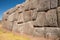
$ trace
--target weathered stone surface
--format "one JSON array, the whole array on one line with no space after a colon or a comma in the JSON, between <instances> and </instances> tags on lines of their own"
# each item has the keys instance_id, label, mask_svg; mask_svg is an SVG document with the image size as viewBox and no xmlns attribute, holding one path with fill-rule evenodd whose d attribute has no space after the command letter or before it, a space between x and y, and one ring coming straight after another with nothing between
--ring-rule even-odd
<instances>
[{"instance_id":1,"label":"weathered stone surface","mask_svg":"<svg viewBox=\"0 0 60 40\"><path fill-rule=\"evenodd\" d=\"M14 8L12 8L5 12L4 13L2 21L3 21L3 28L5 28L11 31L16 32L22 34L30 34L34 36L44 37L50 39L48 38L52 38L52 40L55 40L57 37L60 38L60 28L58 28L60 25L60 16L59 18L60 14L60 7L56 6L59 5L58 1L60 0L26 0L26 2L25 3L16 5ZM57 9L55 8L58 7ZM51 28L50 29L50 27L51 27ZM53 27L53 28L52 29L52 27ZM56 28L55 29L55 27L56 27Z\"/></svg>"},{"instance_id":2,"label":"weathered stone surface","mask_svg":"<svg viewBox=\"0 0 60 40\"><path fill-rule=\"evenodd\" d=\"M44 37L45 33L44 35L45 29L46 28L42 27L40 28L35 28L33 33L33 37L34 36Z\"/></svg>"},{"instance_id":3,"label":"weathered stone surface","mask_svg":"<svg viewBox=\"0 0 60 40\"><path fill-rule=\"evenodd\" d=\"M34 21L35 24L33 25L38 26L45 26L46 25L46 21L45 14L47 13L43 12L39 12L37 16L37 18L35 22Z\"/></svg>"},{"instance_id":4,"label":"weathered stone surface","mask_svg":"<svg viewBox=\"0 0 60 40\"><path fill-rule=\"evenodd\" d=\"M32 34L34 29L33 27L33 23L31 22L27 22L22 24L18 24L18 22L15 22L13 27L13 31L16 32L20 32L18 33L25 34L23 33L28 34Z\"/></svg>"},{"instance_id":5,"label":"weathered stone surface","mask_svg":"<svg viewBox=\"0 0 60 40\"><path fill-rule=\"evenodd\" d=\"M26 11L24 12L18 13L18 16L17 17L19 22L25 22L33 20L32 19L32 12L30 11Z\"/></svg>"},{"instance_id":6,"label":"weathered stone surface","mask_svg":"<svg viewBox=\"0 0 60 40\"><path fill-rule=\"evenodd\" d=\"M58 18L57 17L58 21L58 25L60 28L60 7L58 7L57 10L57 16Z\"/></svg>"},{"instance_id":7,"label":"weathered stone surface","mask_svg":"<svg viewBox=\"0 0 60 40\"><path fill-rule=\"evenodd\" d=\"M36 5L39 10L45 10L50 9L50 0L38 0L37 3L37 5Z\"/></svg>"},{"instance_id":8,"label":"weathered stone surface","mask_svg":"<svg viewBox=\"0 0 60 40\"><path fill-rule=\"evenodd\" d=\"M33 21L37 19L37 10L30 10L32 11L31 15L33 16L31 16Z\"/></svg>"},{"instance_id":9,"label":"weathered stone surface","mask_svg":"<svg viewBox=\"0 0 60 40\"><path fill-rule=\"evenodd\" d=\"M32 17L32 12L30 11L27 11L23 12L23 17L25 22L30 21L32 20L31 15Z\"/></svg>"},{"instance_id":10,"label":"weathered stone surface","mask_svg":"<svg viewBox=\"0 0 60 40\"><path fill-rule=\"evenodd\" d=\"M24 18L23 13L20 13L18 17L18 21L20 22L24 22Z\"/></svg>"},{"instance_id":11,"label":"weathered stone surface","mask_svg":"<svg viewBox=\"0 0 60 40\"><path fill-rule=\"evenodd\" d=\"M43 1L39 0L29 0L29 1L26 6L26 8L30 9L31 8L36 8L41 11L42 9L42 11L45 10L50 9L50 0L41 0Z\"/></svg>"},{"instance_id":12,"label":"weathered stone surface","mask_svg":"<svg viewBox=\"0 0 60 40\"><path fill-rule=\"evenodd\" d=\"M47 26L46 31L46 37L49 38L56 39L60 37L60 30L59 32L60 28L53 27L52 29L52 27L48 28Z\"/></svg>"},{"instance_id":13,"label":"weathered stone surface","mask_svg":"<svg viewBox=\"0 0 60 40\"><path fill-rule=\"evenodd\" d=\"M12 14L8 16L7 20L10 21L14 21L14 14L16 13L12 13Z\"/></svg>"},{"instance_id":14,"label":"weathered stone surface","mask_svg":"<svg viewBox=\"0 0 60 40\"><path fill-rule=\"evenodd\" d=\"M51 5L50 4L51 8L56 8L58 5L58 0L49 0L52 2L50 3Z\"/></svg>"},{"instance_id":15,"label":"weathered stone surface","mask_svg":"<svg viewBox=\"0 0 60 40\"><path fill-rule=\"evenodd\" d=\"M51 9L53 10L49 10L46 14L46 19L48 23L48 26L58 26L57 22L57 18L56 9Z\"/></svg>"},{"instance_id":16,"label":"weathered stone surface","mask_svg":"<svg viewBox=\"0 0 60 40\"><path fill-rule=\"evenodd\" d=\"M3 28L7 28L5 29L12 31L13 26L13 22L8 21L4 21L3 26Z\"/></svg>"}]
</instances>

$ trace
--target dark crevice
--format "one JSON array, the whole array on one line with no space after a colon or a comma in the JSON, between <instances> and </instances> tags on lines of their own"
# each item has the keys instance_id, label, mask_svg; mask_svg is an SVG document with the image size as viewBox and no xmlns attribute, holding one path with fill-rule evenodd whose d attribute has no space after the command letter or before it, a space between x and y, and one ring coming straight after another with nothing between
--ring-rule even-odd
<instances>
[{"instance_id":1,"label":"dark crevice","mask_svg":"<svg viewBox=\"0 0 60 40\"><path fill-rule=\"evenodd\" d=\"M53 7L55 8L50 8L52 9L56 9L58 7Z\"/></svg>"},{"instance_id":2,"label":"dark crevice","mask_svg":"<svg viewBox=\"0 0 60 40\"><path fill-rule=\"evenodd\" d=\"M48 10L45 10L46 13L49 9L46 9Z\"/></svg>"},{"instance_id":3,"label":"dark crevice","mask_svg":"<svg viewBox=\"0 0 60 40\"><path fill-rule=\"evenodd\" d=\"M6 13L9 14L9 12Z\"/></svg>"},{"instance_id":4,"label":"dark crevice","mask_svg":"<svg viewBox=\"0 0 60 40\"><path fill-rule=\"evenodd\" d=\"M32 8L29 10L34 10L36 8Z\"/></svg>"},{"instance_id":5,"label":"dark crevice","mask_svg":"<svg viewBox=\"0 0 60 40\"><path fill-rule=\"evenodd\" d=\"M4 20L7 21L7 19Z\"/></svg>"},{"instance_id":6,"label":"dark crevice","mask_svg":"<svg viewBox=\"0 0 60 40\"><path fill-rule=\"evenodd\" d=\"M22 24L24 22L18 22L18 24Z\"/></svg>"},{"instance_id":7,"label":"dark crevice","mask_svg":"<svg viewBox=\"0 0 60 40\"><path fill-rule=\"evenodd\" d=\"M44 12L44 10L37 10L37 12Z\"/></svg>"},{"instance_id":8,"label":"dark crevice","mask_svg":"<svg viewBox=\"0 0 60 40\"><path fill-rule=\"evenodd\" d=\"M37 10L37 12L41 12L41 10Z\"/></svg>"},{"instance_id":9,"label":"dark crevice","mask_svg":"<svg viewBox=\"0 0 60 40\"><path fill-rule=\"evenodd\" d=\"M38 26L34 25L34 27L41 27L43 26Z\"/></svg>"},{"instance_id":10,"label":"dark crevice","mask_svg":"<svg viewBox=\"0 0 60 40\"><path fill-rule=\"evenodd\" d=\"M20 8L19 6L18 8Z\"/></svg>"},{"instance_id":11,"label":"dark crevice","mask_svg":"<svg viewBox=\"0 0 60 40\"><path fill-rule=\"evenodd\" d=\"M17 13L19 13L19 14L23 12L21 11Z\"/></svg>"},{"instance_id":12,"label":"dark crevice","mask_svg":"<svg viewBox=\"0 0 60 40\"><path fill-rule=\"evenodd\" d=\"M29 11L29 9L25 9L25 11Z\"/></svg>"},{"instance_id":13,"label":"dark crevice","mask_svg":"<svg viewBox=\"0 0 60 40\"><path fill-rule=\"evenodd\" d=\"M37 19L32 19L34 21Z\"/></svg>"},{"instance_id":14,"label":"dark crevice","mask_svg":"<svg viewBox=\"0 0 60 40\"><path fill-rule=\"evenodd\" d=\"M58 26L54 26L46 25L43 27L56 27Z\"/></svg>"}]
</instances>

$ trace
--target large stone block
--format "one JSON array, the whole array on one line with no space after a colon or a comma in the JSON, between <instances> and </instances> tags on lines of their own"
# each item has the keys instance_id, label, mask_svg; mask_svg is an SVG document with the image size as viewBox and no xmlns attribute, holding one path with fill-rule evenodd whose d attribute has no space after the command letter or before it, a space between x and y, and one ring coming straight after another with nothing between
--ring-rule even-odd
<instances>
[{"instance_id":1,"label":"large stone block","mask_svg":"<svg viewBox=\"0 0 60 40\"><path fill-rule=\"evenodd\" d=\"M50 9L50 0L37 0L37 5L36 5L39 10L45 10Z\"/></svg>"},{"instance_id":2,"label":"large stone block","mask_svg":"<svg viewBox=\"0 0 60 40\"><path fill-rule=\"evenodd\" d=\"M30 22L32 21L20 24L17 22L15 22L13 28L13 32L17 32L22 34L26 33L24 34L32 34L34 29L33 26L32 22Z\"/></svg>"},{"instance_id":3,"label":"large stone block","mask_svg":"<svg viewBox=\"0 0 60 40\"><path fill-rule=\"evenodd\" d=\"M29 1L26 6L26 8L30 9L31 8L39 8L37 9L41 11L42 9L42 11L45 10L50 9L50 0L29 0Z\"/></svg>"},{"instance_id":4,"label":"large stone block","mask_svg":"<svg viewBox=\"0 0 60 40\"><path fill-rule=\"evenodd\" d=\"M12 31L13 26L13 22L8 21L4 21L3 26L3 28L8 29L6 30Z\"/></svg>"},{"instance_id":5,"label":"large stone block","mask_svg":"<svg viewBox=\"0 0 60 40\"><path fill-rule=\"evenodd\" d=\"M46 37L49 38L55 39L60 38L60 30L59 32L60 28L52 27L54 28L50 27L48 28L47 26L46 31Z\"/></svg>"},{"instance_id":6,"label":"large stone block","mask_svg":"<svg viewBox=\"0 0 60 40\"><path fill-rule=\"evenodd\" d=\"M32 20L31 16L32 18L32 12L30 11L26 11L24 12L23 13L23 18L25 22L30 21Z\"/></svg>"},{"instance_id":7,"label":"large stone block","mask_svg":"<svg viewBox=\"0 0 60 40\"><path fill-rule=\"evenodd\" d=\"M14 19L15 15L14 17L15 13L12 13L12 14L8 16L7 20L10 21L14 21Z\"/></svg>"},{"instance_id":8,"label":"large stone block","mask_svg":"<svg viewBox=\"0 0 60 40\"><path fill-rule=\"evenodd\" d=\"M21 13L18 13L18 21L21 22L27 22L32 20L32 12L30 11L25 11Z\"/></svg>"},{"instance_id":9,"label":"large stone block","mask_svg":"<svg viewBox=\"0 0 60 40\"><path fill-rule=\"evenodd\" d=\"M58 0L49 0L51 1L50 4L51 4L50 7L52 8L56 8L58 5Z\"/></svg>"},{"instance_id":10,"label":"large stone block","mask_svg":"<svg viewBox=\"0 0 60 40\"><path fill-rule=\"evenodd\" d=\"M57 21L57 16L56 9L53 9L49 10L46 14L46 19L49 27L50 26L54 26L52 27L57 26L58 26Z\"/></svg>"},{"instance_id":11,"label":"large stone block","mask_svg":"<svg viewBox=\"0 0 60 40\"><path fill-rule=\"evenodd\" d=\"M34 25L37 26L41 26L39 27L47 25L45 15L47 13L43 12L39 12L37 15L37 18L35 22L34 20Z\"/></svg>"},{"instance_id":12,"label":"large stone block","mask_svg":"<svg viewBox=\"0 0 60 40\"><path fill-rule=\"evenodd\" d=\"M39 28L34 28L33 36L45 37L43 36L45 36L44 31L45 33L45 28L43 27Z\"/></svg>"}]
</instances>

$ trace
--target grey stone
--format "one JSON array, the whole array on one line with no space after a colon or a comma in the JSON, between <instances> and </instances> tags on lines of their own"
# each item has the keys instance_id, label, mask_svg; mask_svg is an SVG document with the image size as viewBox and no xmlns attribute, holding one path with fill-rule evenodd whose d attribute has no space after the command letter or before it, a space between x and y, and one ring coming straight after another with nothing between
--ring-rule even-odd
<instances>
[{"instance_id":1,"label":"grey stone","mask_svg":"<svg viewBox=\"0 0 60 40\"><path fill-rule=\"evenodd\" d=\"M37 3L39 4L36 5L39 10L45 10L50 9L50 0L37 0L38 2Z\"/></svg>"},{"instance_id":2,"label":"grey stone","mask_svg":"<svg viewBox=\"0 0 60 40\"><path fill-rule=\"evenodd\" d=\"M4 21L3 26L3 28L8 29L6 30L12 31L13 26L13 22L8 21Z\"/></svg>"},{"instance_id":3,"label":"grey stone","mask_svg":"<svg viewBox=\"0 0 60 40\"><path fill-rule=\"evenodd\" d=\"M35 36L44 37L45 33L44 35L45 30L44 27L40 27L42 28L34 28L33 36Z\"/></svg>"},{"instance_id":4,"label":"grey stone","mask_svg":"<svg viewBox=\"0 0 60 40\"><path fill-rule=\"evenodd\" d=\"M34 29L33 27L33 23L32 22L28 22L21 24L17 24L17 22L15 22L13 28L13 32L18 32L22 34L25 34L23 33L28 34L32 34Z\"/></svg>"},{"instance_id":5,"label":"grey stone","mask_svg":"<svg viewBox=\"0 0 60 40\"><path fill-rule=\"evenodd\" d=\"M27 22L32 20L32 12L30 11L25 11L23 12L18 14L18 21L21 22Z\"/></svg>"},{"instance_id":6,"label":"grey stone","mask_svg":"<svg viewBox=\"0 0 60 40\"><path fill-rule=\"evenodd\" d=\"M25 22L30 21L32 20L31 15L32 17L32 12L30 11L27 11L23 12L23 18Z\"/></svg>"},{"instance_id":7,"label":"grey stone","mask_svg":"<svg viewBox=\"0 0 60 40\"><path fill-rule=\"evenodd\" d=\"M14 14L16 13L12 13L12 14L8 16L7 20L10 21L14 21L14 16L15 18Z\"/></svg>"},{"instance_id":8,"label":"grey stone","mask_svg":"<svg viewBox=\"0 0 60 40\"><path fill-rule=\"evenodd\" d=\"M56 9L53 9L49 10L46 14L46 19L49 27L50 26L58 26L57 22L57 18Z\"/></svg>"},{"instance_id":9,"label":"grey stone","mask_svg":"<svg viewBox=\"0 0 60 40\"><path fill-rule=\"evenodd\" d=\"M51 2L51 6L50 4L51 8L56 8L58 5L58 0L50 0Z\"/></svg>"},{"instance_id":10,"label":"grey stone","mask_svg":"<svg viewBox=\"0 0 60 40\"><path fill-rule=\"evenodd\" d=\"M37 16L36 22L35 20L34 22L35 24L33 25L38 26L43 26L47 25L45 15L47 13L43 12L39 12Z\"/></svg>"},{"instance_id":11,"label":"grey stone","mask_svg":"<svg viewBox=\"0 0 60 40\"><path fill-rule=\"evenodd\" d=\"M46 37L49 38L56 39L60 37L59 33L60 35L59 31L60 33L60 31L57 30L60 30L60 28L54 28L56 27L51 28L53 27L48 28L47 26L46 31Z\"/></svg>"}]
</instances>

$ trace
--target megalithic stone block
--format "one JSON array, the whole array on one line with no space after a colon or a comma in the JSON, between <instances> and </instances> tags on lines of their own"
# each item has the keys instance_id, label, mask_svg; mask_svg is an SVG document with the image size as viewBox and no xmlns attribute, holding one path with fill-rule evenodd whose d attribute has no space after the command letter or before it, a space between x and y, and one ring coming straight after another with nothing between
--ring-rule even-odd
<instances>
[{"instance_id":1,"label":"megalithic stone block","mask_svg":"<svg viewBox=\"0 0 60 40\"><path fill-rule=\"evenodd\" d=\"M39 10L41 10L41 11L50 9L50 0L37 0L37 5L36 5Z\"/></svg>"},{"instance_id":2,"label":"megalithic stone block","mask_svg":"<svg viewBox=\"0 0 60 40\"><path fill-rule=\"evenodd\" d=\"M18 21L21 22L27 22L32 20L32 12L30 11L25 11L21 13L18 13L19 17L18 15Z\"/></svg>"},{"instance_id":3,"label":"megalithic stone block","mask_svg":"<svg viewBox=\"0 0 60 40\"><path fill-rule=\"evenodd\" d=\"M44 12L38 12L36 21L34 21L35 25L34 23L35 26L40 26L41 27L47 25L46 22L45 14L47 13Z\"/></svg>"},{"instance_id":4,"label":"megalithic stone block","mask_svg":"<svg viewBox=\"0 0 60 40\"><path fill-rule=\"evenodd\" d=\"M31 21L32 20L31 16L32 18L32 12L30 11L27 11L23 12L23 18L25 22Z\"/></svg>"},{"instance_id":5,"label":"megalithic stone block","mask_svg":"<svg viewBox=\"0 0 60 40\"><path fill-rule=\"evenodd\" d=\"M13 13L9 15L7 19L9 21L14 21L14 19L15 15L14 17L15 13Z\"/></svg>"},{"instance_id":6,"label":"megalithic stone block","mask_svg":"<svg viewBox=\"0 0 60 40\"><path fill-rule=\"evenodd\" d=\"M46 19L48 23L48 26L56 26L54 27L58 26L57 21L57 16L56 9L53 9L49 10L46 14Z\"/></svg>"},{"instance_id":7,"label":"megalithic stone block","mask_svg":"<svg viewBox=\"0 0 60 40\"><path fill-rule=\"evenodd\" d=\"M33 25L31 21L30 22L26 22L26 23L19 24L19 22L14 22L13 29L13 30L11 31L16 32L23 34L25 33L26 34L32 34L34 29L33 26Z\"/></svg>"},{"instance_id":8,"label":"megalithic stone block","mask_svg":"<svg viewBox=\"0 0 60 40\"><path fill-rule=\"evenodd\" d=\"M3 28L8 29L6 30L12 31L13 26L13 22L8 21L4 21L3 26Z\"/></svg>"},{"instance_id":9,"label":"megalithic stone block","mask_svg":"<svg viewBox=\"0 0 60 40\"><path fill-rule=\"evenodd\" d=\"M28 4L27 2L27 8L30 8L28 9L33 8L37 8L41 11L42 10L43 11L49 9L50 9L50 0L30 0Z\"/></svg>"},{"instance_id":10,"label":"megalithic stone block","mask_svg":"<svg viewBox=\"0 0 60 40\"><path fill-rule=\"evenodd\" d=\"M51 6L50 4L51 8L56 8L58 5L58 0L50 0L50 1Z\"/></svg>"},{"instance_id":11,"label":"megalithic stone block","mask_svg":"<svg viewBox=\"0 0 60 40\"><path fill-rule=\"evenodd\" d=\"M46 27L46 38L52 39L50 38L55 39L59 38L60 34L60 30L59 32L60 28L52 27L54 28L50 27L51 28Z\"/></svg>"},{"instance_id":12,"label":"megalithic stone block","mask_svg":"<svg viewBox=\"0 0 60 40\"><path fill-rule=\"evenodd\" d=\"M41 28L34 28L33 36L35 36L44 37L45 33L44 35L45 29L44 27L39 27Z\"/></svg>"}]
</instances>

